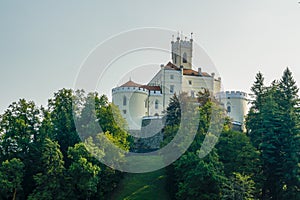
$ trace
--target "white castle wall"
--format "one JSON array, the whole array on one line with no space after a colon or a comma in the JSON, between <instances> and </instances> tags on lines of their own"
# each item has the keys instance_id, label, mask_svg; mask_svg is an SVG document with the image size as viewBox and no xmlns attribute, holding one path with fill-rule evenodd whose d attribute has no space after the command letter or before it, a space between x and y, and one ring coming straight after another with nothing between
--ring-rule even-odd
<instances>
[{"instance_id":1,"label":"white castle wall","mask_svg":"<svg viewBox=\"0 0 300 200\"><path fill-rule=\"evenodd\" d=\"M147 108L148 90L144 88L134 87L117 87L119 88L114 88L112 91L112 102L119 107L121 113L128 123L128 126L130 130L139 130L141 129L142 117L147 115ZM126 98L126 105L123 104L123 100L125 96Z\"/></svg>"},{"instance_id":2,"label":"white castle wall","mask_svg":"<svg viewBox=\"0 0 300 200\"><path fill-rule=\"evenodd\" d=\"M232 121L239 123L243 125L244 123L244 118L248 111L247 102L248 104L247 94L243 92L239 91L225 91L227 92L222 92L217 94L217 98L224 106L224 108L231 112L227 112L228 116L234 120Z\"/></svg>"},{"instance_id":3,"label":"white castle wall","mask_svg":"<svg viewBox=\"0 0 300 200\"><path fill-rule=\"evenodd\" d=\"M183 91L187 92L190 96L194 96L192 94L194 93L195 97L198 92L203 90L203 88L205 88L212 92L214 94L220 92L221 85L221 81L219 80L215 80L214 77L210 77L192 76L185 75L183 76L182 85L182 91Z\"/></svg>"},{"instance_id":4,"label":"white castle wall","mask_svg":"<svg viewBox=\"0 0 300 200\"><path fill-rule=\"evenodd\" d=\"M149 85L156 85L161 87L162 91L162 105L163 109L166 109L169 103L170 98L176 93L177 94L179 94L182 90L182 76L181 71L173 70L162 68L161 69L156 75L149 83ZM170 91L172 86L174 88L173 92Z\"/></svg>"}]
</instances>

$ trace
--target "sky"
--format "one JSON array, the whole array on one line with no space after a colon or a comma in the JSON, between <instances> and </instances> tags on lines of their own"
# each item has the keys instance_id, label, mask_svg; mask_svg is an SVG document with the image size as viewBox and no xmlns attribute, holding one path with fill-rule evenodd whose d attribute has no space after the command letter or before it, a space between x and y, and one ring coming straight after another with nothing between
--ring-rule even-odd
<instances>
[{"instance_id":1,"label":"sky","mask_svg":"<svg viewBox=\"0 0 300 200\"><path fill-rule=\"evenodd\" d=\"M34 101L38 105L46 105L49 98L61 88L73 88L85 62L93 50L109 38L131 30L142 29L146 27L154 27L165 30L180 31L188 35L192 31L194 40L206 53L214 64L216 72L222 77L222 82L225 90L240 90L248 92L258 71L263 73L268 84L275 79L279 80L286 66L290 68L299 86L300 78L300 5L296 0L235 0L219 1L215 0L175 1L164 0L140 1L136 0L118 1L30 1L7 1L1 0L0 5L0 112L1 114L11 103L21 98ZM137 52L121 58L113 63L114 67L124 69L135 64L135 58L144 58ZM156 55L153 51L153 63L146 62L141 68L151 67L158 70L160 63L165 63L170 60L170 56L165 53ZM111 80L106 76L106 82L102 82L99 93L109 93L111 86L124 81L124 76ZM127 72L134 79L138 79L134 72ZM172 35L165 42L168 49ZM144 79L150 78L152 72L147 72ZM160 37L148 37L154 41ZM118 49L118 44L115 44L114 49ZM144 56L148 51L143 51ZM125 42L130 43L134 39ZM99 64L99 68L104 67Z\"/></svg>"}]
</instances>

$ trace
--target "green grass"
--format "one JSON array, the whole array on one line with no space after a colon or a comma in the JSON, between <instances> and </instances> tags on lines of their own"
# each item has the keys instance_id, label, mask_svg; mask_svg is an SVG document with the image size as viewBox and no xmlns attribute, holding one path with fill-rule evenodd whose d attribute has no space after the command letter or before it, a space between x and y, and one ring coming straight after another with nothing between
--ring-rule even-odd
<instances>
[{"instance_id":1,"label":"green grass","mask_svg":"<svg viewBox=\"0 0 300 200\"><path fill-rule=\"evenodd\" d=\"M166 190L165 191L166 180L165 169L161 169L159 170L154 172L137 174L126 174L124 178L121 182L119 186L114 193L111 199L116 200L151 200L155 199L164 200L168 200L170 199Z\"/></svg>"}]
</instances>

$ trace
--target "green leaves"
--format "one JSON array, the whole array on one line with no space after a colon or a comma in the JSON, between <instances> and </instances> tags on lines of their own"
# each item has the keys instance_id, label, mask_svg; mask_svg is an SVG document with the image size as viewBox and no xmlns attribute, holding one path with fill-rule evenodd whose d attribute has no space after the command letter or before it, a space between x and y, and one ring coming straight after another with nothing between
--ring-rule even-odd
<instances>
[{"instance_id":1,"label":"green leaves","mask_svg":"<svg viewBox=\"0 0 300 200\"><path fill-rule=\"evenodd\" d=\"M24 165L20 159L14 158L10 160L3 161L1 166L0 167L0 186L1 184L0 191L0 198L2 195L2 198L7 198L16 199L18 195L18 191L22 190L22 186L21 184L23 180L24 172Z\"/></svg>"},{"instance_id":2,"label":"green leaves","mask_svg":"<svg viewBox=\"0 0 300 200\"><path fill-rule=\"evenodd\" d=\"M264 180L262 182L263 187L262 196L263 198L286 199L297 199L300 187L299 160L299 145L300 119L298 109L299 111L299 104L298 89L289 69L287 68L284 72L280 81L274 81L269 87L263 86L261 73L257 75L257 79L252 88L254 100L247 118L247 125L248 133L254 145L260 152L262 164L262 168L261 168Z\"/></svg>"}]
</instances>

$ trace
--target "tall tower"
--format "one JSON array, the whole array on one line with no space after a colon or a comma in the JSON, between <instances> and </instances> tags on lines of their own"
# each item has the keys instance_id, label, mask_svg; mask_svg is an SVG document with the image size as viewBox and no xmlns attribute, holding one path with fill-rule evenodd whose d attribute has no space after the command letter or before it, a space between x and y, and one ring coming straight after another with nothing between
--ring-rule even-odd
<instances>
[{"instance_id":1,"label":"tall tower","mask_svg":"<svg viewBox=\"0 0 300 200\"><path fill-rule=\"evenodd\" d=\"M179 67L182 66L183 66L184 69L192 69L192 58L193 44L192 33L191 36L190 41L189 39L188 41L186 37L184 40L178 36L176 40L171 42L172 48L172 60L175 65Z\"/></svg>"}]
</instances>

